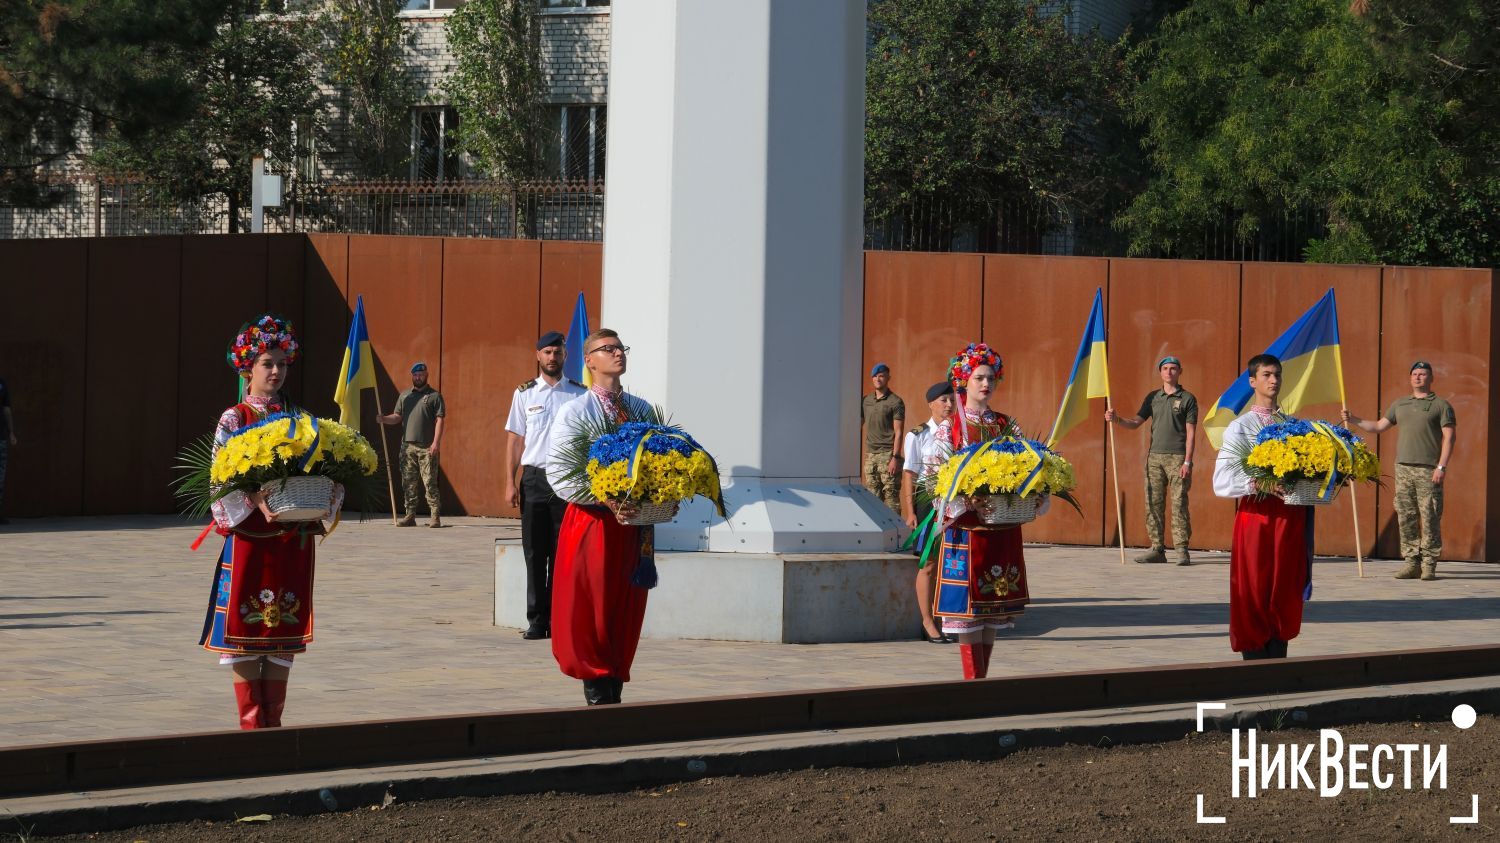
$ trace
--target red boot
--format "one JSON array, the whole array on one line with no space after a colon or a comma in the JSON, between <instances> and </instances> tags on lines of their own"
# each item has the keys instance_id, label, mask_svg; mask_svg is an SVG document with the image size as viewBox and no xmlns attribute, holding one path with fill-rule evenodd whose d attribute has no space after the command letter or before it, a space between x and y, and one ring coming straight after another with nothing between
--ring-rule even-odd
<instances>
[{"instance_id":1,"label":"red boot","mask_svg":"<svg viewBox=\"0 0 1500 843\"><path fill-rule=\"evenodd\" d=\"M960 644L959 649L961 657L963 670L963 676L965 680L976 679L979 659L983 657L977 651L981 649L983 645Z\"/></svg>"},{"instance_id":2,"label":"red boot","mask_svg":"<svg viewBox=\"0 0 1500 843\"><path fill-rule=\"evenodd\" d=\"M245 730L261 728L264 724L262 720L262 703L260 683L256 681L235 681L233 685L237 701L239 713L240 727Z\"/></svg>"},{"instance_id":3,"label":"red boot","mask_svg":"<svg viewBox=\"0 0 1500 843\"><path fill-rule=\"evenodd\" d=\"M285 704L288 684L287 680L279 680L261 679L259 683L262 702L262 711L263 725L267 727L281 727L281 717Z\"/></svg>"},{"instance_id":4,"label":"red boot","mask_svg":"<svg viewBox=\"0 0 1500 843\"><path fill-rule=\"evenodd\" d=\"M976 678L987 678L988 670L994 645L992 642L976 645Z\"/></svg>"}]
</instances>

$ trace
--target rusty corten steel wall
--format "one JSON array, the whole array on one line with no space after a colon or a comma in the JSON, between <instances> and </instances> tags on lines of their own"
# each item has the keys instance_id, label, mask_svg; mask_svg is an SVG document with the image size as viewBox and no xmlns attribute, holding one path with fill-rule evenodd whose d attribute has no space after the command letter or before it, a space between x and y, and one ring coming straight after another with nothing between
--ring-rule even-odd
<instances>
[{"instance_id":1,"label":"rusty corten steel wall","mask_svg":"<svg viewBox=\"0 0 1500 843\"><path fill-rule=\"evenodd\" d=\"M947 361L967 343L980 341L984 287L983 255L973 254L867 253L865 263L863 356L857 391L861 396L872 391L868 374L876 363L883 362L892 368L890 389L902 398L907 412L904 430L929 421L930 414L924 398L927 387L945 378ZM865 441L863 435L858 439L862 466Z\"/></svg>"},{"instance_id":2,"label":"rusty corten steel wall","mask_svg":"<svg viewBox=\"0 0 1500 843\"><path fill-rule=\"evenodd\" d=\"M1409 367L1416 360L1430 361L1434 368L1434 390L1453 404L1457 423L1455 449L1448 478L1441 523L1444 559L1500 559L1500 548L1486 540L1487 502L1496 481L1488 441L1494 429L1491 385L1495 321L1492 299L1493 274L1488 270L1387 267L1383 269L1381 306L1383 335L1380 352L1380 395L1378 405L1365 405L1354 412L1366 418L1378 418L1396 399L1410 394ZM1399 557L1399 540L1390 493L1380 496L1378 554ZM1381 434L1382 473L1393 481L1397 429Z\"/></svg>"},{"instance_id":3,"label":"rusty corten steel wall","mask_svg":"<svg viewBox=\"0 0 1500 843\"><path fill-rule=\"evenodd\" d=\"M1107 317L1111 381L1117 411L1130 417L1136 414L1145 395L1161 385L1155 362L1170 353L1183 361L1182 385L1198 398L1201 419L1239 369L1240 263L1154 260L1110 260L1110 296ZM1201 433L1196 442L1190 499L1193 548L1228 549L1233 516L1233 502L1215 497L1212 491L1213 453ZM1133 431L1117 426L1115 431L1127 546L1147 546L1143 470L1150 444L1149 424ZM1116 542L1114 507L1106 506L1106 540ZM1170 511L1163 537L1171 545ZM1086 314L1073 317L1079 324Z\"/></svg>"},{"instance_id":4,"label":"rusty corten steel wall","mask_svg":"<svg viewBox=\"0 0 1500 843\"><path fill-rule=\"evenodd\" d=\"M555 241L539 241L541 248L540 308L534 334L539 337L543 332L555 330L566 334L569 328L579 292L583 291L591 330L606 326L600 325L602 273L602 245L595 243L582 243Z\"/></svg>"},{"instance_id":5,"label":"rusty corten steel wall","mask_svg":"<svg viewBox=\"0 0 1500 843\"><path fill-rule=\"evenodd\" d=\"M472 514L519 514L504 498L507 435L503 429L516 386L535 376L535 326L541 275L541 245L538 241L510 240L444 239L443 248L442 307L442 361L444 396L450 413L442 448L449 457L443 467L455 496L443 505Z\"/></svg>"},{"instance_id":6,"label":"rusty corten steel wall","mask_svg":"<svg viewBox=\"0 0 1500 843\"><path fill-rule=\"evenodd\" d=\"M10 451L5 497L0 503L0 513L23 517L82 514L84 479L85 366L88 250L77 241L51 240L0 241L0 344L0 375L10 388L18 445ZM161 365L158 357L145 364L148 370ZM132 352L137 355L149 352L144 346ZM121 397L122 388L112 392Z\"/></svg>"},{"instance_id":7,"label":"rusty corten steel wall","mask_svg":"<svg viewBox=\"0 0 1500 843\"><path fill-rule=\"evenodd\" d=\"M1374 407L1379 391L1380 317L1380 267L1268 263L1247 263L1243 265L1244 312L1240 348L1240 366L1252 356L1263 351L1330 288L1335 291L1341 332L1340 340L1347 403L1359 415L1361 407ZM1366 555L1374 550L1377 497L1384 493L1374 487L1362 486L1353 490L1345 489L1333 505L1319 508L1316 519L1316 551L1324 555L1355 556L1352 500L1358 503L1361 546ZM1298 409L1298 417L1339 423L1341 407L1337 401ZM1393 446L1395 441L1366 436L1372 447ZM1221 378L1212 390L1222 391L1230 382Z\"/></svg>"},{"instance_id":8,"label":"rusty corten steel wall","mask_svg":"<svg viewBox=\"0 0 1500 843\"><path fill-rule=\"evenodd\" d=\"M87 241L88 273L84 440L84 514L115 514L169 512L175 509L170 487L178 441L178 370L175 364L181 309L181 237L120 237ZM130 369L144 364L145 376Z\"/></svg>"},{"instance_id":9,"label":"rusty corten steel wall","mask_svg":"<svg viewBox=\"0 0 1500 843\"><path fill-rule=\"evenodd\" d=\"M991 404L1014 417L1028 434L1045 442L1050 432L1096 290L1108 287L1108 262L1103 259L1055 260L1040 256L985 255L984 340L998 350L1004 363L1004 380ZM1083 516L1058 502L1050 515L1025 527L1027 541L1070 543L1102 543L1104 532L1103 508L1114 503L1105 485L1102 414L1105 406L1101 400L1094 408L1099 415L1075 428L1060 444L1060 450L1074 463L1079 484L1076 494Z\"/></svg>"},{"instance_id":10,"label":"rusty corten steel wall","mask_svg":"<svg viewBox=\"0 0 1500 843\"><path fill-rule=\"evenodd\" d=\"M268 238L245 238L228 234L178 238L181 251L181 313L177 332L176 359L178 391L176 412L178 448L213 432L219 415L238 400L238 378L226 362L226 347L240 325L267 310ZM296 376L288 374L288 388Z\"/></svg>"},{"instance_id":11,"label":"rusty corten steel wall","mask_svg":"<svg viewBox=\"0 0 1500 843\"><path fill-rule=\"evenodd\" d=\"M300 385L302 406L321 416L337 418L338 410L333 398L353 310L348 304L348 271L349 235L306 234L304 253L303 317L297 323L303 356L291 381ZM378 452L382 449L373 429L363 428ZM374 396L367 391L362 398L362 404L374 404ZM395 396L387 390L383 400L388 406ZM279 306L279 302L273 298L272 307Z\"/></svg>"}]
</instances>

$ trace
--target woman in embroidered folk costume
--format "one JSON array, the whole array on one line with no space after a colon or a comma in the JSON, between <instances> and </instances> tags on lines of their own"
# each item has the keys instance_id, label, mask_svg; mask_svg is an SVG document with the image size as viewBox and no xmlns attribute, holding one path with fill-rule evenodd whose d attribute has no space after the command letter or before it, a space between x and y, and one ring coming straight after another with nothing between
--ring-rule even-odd
<instances>
[{"instance_id":1,"label":"woman in embroidered folk costume","mask_svg":"<svg viewBox=\"0 0 1500 843\"><path fill-rule=\"evenodd\" d=\"M566 474L559 459L548 459L548 481L560 497L569 501L561 525L553 567L552 651L562 673L583 681L585 699L588 705L620 703L624 683L628 681L644 618L648 589L656 584L636 577L637 568L654 568L654 527L626 525L622 520L634 516L638 507L631 501L599 501L592 496L587 479ZM654 410L643 400L624 391L620 380L626 369L628 349L613 330L599 329L584 339L584 362L592 377L591 389L560 407L548 435L555 444L571 439L583 422L651 420Z\"/></svg>"},{"instance_id":2,"label":"woman in embroidered folk costume","mask_svg":"<svg viewBox=\"0 0 1500 843\"><path fill-rule=\"evenodd\" d=\"M1020 526L992 527L983 526L966 498L956 497L935 516L947 525L941 538L936 606L944 634L958 638L965 679L986 677L997 629L1011 628L1029 600ZM949 377L957 396L957 413L939 425L935 435L944 459L966 446L1003 436L1012 426L1009 417L988 407L1004 369L1000 356L983 343L971 344L949 361Z\"/></svg>"},{"instance_id":3,"label":"woman in embroidered folk costume","mask_svg":"<svg viewBox=\"0 0 1500 843\"><path fill-rule=\"evenodd\" d=\"M313 598L314 542L311 536L323 533L321 522L280 522L268 508L263 494L234 492L212 503L213 528L226 538L215 574L200 645L220 655L220 663L232 666L241 729L280 726L292 660L313 639ZM243 399L220 416L214 438L216 454L235 432L291 408L280 391L300 350L291 322L268 314L243 326L228 348L227 360L244 381ZM331 510L336 512L342 504L343 488L335 484Z\"/></svg>"}]
</instances>

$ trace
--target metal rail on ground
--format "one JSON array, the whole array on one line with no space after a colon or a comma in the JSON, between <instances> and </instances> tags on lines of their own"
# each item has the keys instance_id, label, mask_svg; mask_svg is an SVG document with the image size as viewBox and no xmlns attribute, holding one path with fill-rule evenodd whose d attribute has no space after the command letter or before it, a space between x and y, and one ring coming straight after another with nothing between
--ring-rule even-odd
<instances>
[{"instance_id":1,"label":"metal rail on ground","mask_svg":"<svg viewBox=\"0 0 1500 843\"><path fill-rule=\"evenodd\" d=\"M1109 708L1500 675L1500 645L1471 646L1258 661L1176 665L1108 671L1054 673L983 680L845 688L604 706L548 709L36 745L0 749L0 797L219 779L231 770L234 777L673 742L717 738Z\"/></svg>"}]
</instances>

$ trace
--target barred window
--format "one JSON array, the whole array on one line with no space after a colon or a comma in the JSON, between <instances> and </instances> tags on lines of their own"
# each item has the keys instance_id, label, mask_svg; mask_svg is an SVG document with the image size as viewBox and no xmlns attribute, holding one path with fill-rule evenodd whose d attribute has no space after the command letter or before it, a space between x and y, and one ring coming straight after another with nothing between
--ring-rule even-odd
<instances>
[{"instance_id":1,"label":"barred window","mask_svg":"<svg viewBox=\"0 0 1500 843\"><path fill-rule=\"evenodd\" d=\"M549 114L550 135L547 142L546 157L547 172L561 179L583 181L602 181L605 176L605 157L607 126L607 105L558 105L550 107Z\"/></svg>"},{"instance_id":2,"label":"barred window","mask_svg":"<svg viewBox=\"0 0 1500 843\"><path fill-rule=\"evenodd\" d=\"M433 181L454 180L463 176L454 135L459 121L457 111L449 106L412 108L411 146L411 181Z\"/></svg>"}]
</instances>

